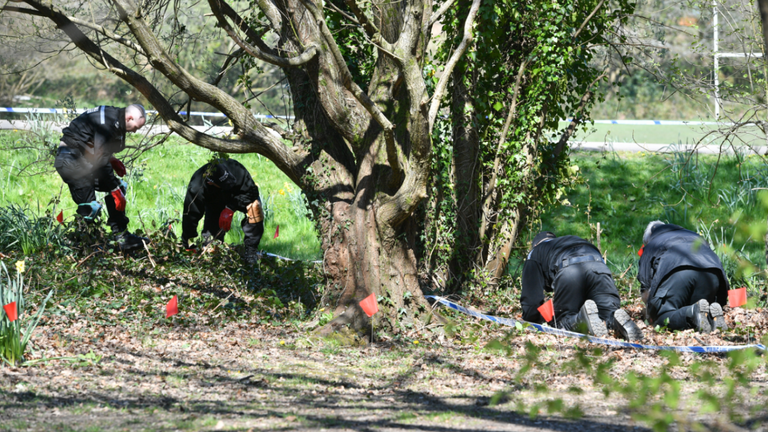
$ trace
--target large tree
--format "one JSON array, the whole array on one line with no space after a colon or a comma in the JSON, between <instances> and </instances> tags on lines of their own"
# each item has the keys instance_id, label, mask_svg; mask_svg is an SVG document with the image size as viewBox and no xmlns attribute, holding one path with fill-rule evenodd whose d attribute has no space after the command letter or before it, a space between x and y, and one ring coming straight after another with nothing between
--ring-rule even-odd
<instances>
[{"instance_id":1,"label":"large tree","mask_svg":"<svg viewBox=\"0 0 768 432\"><path fill-rule=\"evenodd\" d=\"M566 154L566 141L591 105L594 83L603 77L591 67L592 52L606 44L607 23L619 20L628 3L620 0L615 8L605 0L502 2L474 0L433 4L432 0L374 1L252 0L248 2L207 1L205 14L238 49L223 57L219 69L224 72L235 59L253 58L281 68L291 89L294 120L289 128L269 128L255 119L246 102L220 89L217 78L195 76L179 59L180 47L190 35L177 14L202 5L184 0L108 0L93 2L14 0L5 3L2 13L31 17L37 32L51 38L64 34L68 43L89 57L94 65L114 74L141 92L173 132L191 142L217 152L238 153L256 152L268 158L306 193L317 221L324 253L324 267L336 297L335 317L325 330L348 327L361 332L369 326L357 303L372 292L382 297L383 323L393 327L418 321L427 308L419 278L419 259L429 255L419 248L420 235L434 209L423 205L432 191L436 203L441 192L430 187L432 179L448 171L458 196L459 241L447 246L460 254L467 247L483 261L498 252L488 252L493 243L505 260L529 209L543 195L531 191L556 191ZM179 96L223 111L235 128L231 137L215 137L195 130L179 114ZM433 172L433 138L442 146L453 140L455 152L446 166ZM170 83L172 91L161 91L149 77L157 73ZM558 119L575 118L566 131L553 139ZM435 125L448 122L451 134L436 133ZM496 225L501 209L511 218ZM44 23L52 23L57 30L46 33ZM440 116L441 108L449 107L450 116ZM458 259L454 274L464 272Z\"/></svg>"}]
</instances>

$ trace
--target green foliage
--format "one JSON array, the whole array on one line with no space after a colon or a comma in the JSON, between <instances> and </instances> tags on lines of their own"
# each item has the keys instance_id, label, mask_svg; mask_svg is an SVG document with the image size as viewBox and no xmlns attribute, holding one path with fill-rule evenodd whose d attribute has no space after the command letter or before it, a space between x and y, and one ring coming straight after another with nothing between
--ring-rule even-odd
<instances>
[{"instance_id":1,"label":"green foliage","mask_svg":"<svg viewBox=\"0 0 768 432\"><path fill-rule=\"evenodd\" d=\"M582 411L578 403L569 406L562 397L561 392L554 393L544 382L554 374L582 375L602 391L604 397L616 400L616 396L621 396L624 401L624 408L633 418L646 424L656 431L667 431L675 424L688 425L687 429L695 430L704 426L687 418L688 413L697 414L720 412L731 422L741 422L749 400L755 392L752 386L756 374L766 366L766 358L753 349L734 351L727 354L728 360L720 364L706 357L697 357L685 360L677 352L665 351L658 353L664 360L659 367L649 368L640 373L634 370L624 371L600 348L575 347L569 359L561 362L551 359L542 348L530 342L526 342L521 361L521 367L515 376L513 387L517 388L498 392L491 401L514 400L516 411L536 418L544 407L548 414L560 413L567 417L578 417ZM509 356L515 352L504 339L492 342L499 354ZM683 393L683 383L700 388L691 395ZM582 394L582 389L572 388L569 393ZM752 400L753 405L759 408L763 404L758 400ZM531 390L532 395L519 393L524 388ZM686 376L691 379L683 381L680 376Z\"/></svg>"},{"instance_id":2,"label":"green foliage","mask_svg":"<svg viewBox=\"0 0 768 432\"><path fill-rule=\"evenodd\" d=\"M4 306L15 302L17 314L17 319L11 322L5 310L0 312L0 359L13 367L24 361L24 354L33 332L39 322L48 301L54 292L51 290L34 315L28 316L29 312L24 291L24 284L25 260L16 262L16 276L12 278L4 262L0 262L0 306ZM22 322L26 322L26 328L22 334Z\"/></svg>"},{"instance_id":3,"label":"green foliage","mask_svg":"<svg viewBox=\"0 0 768 432\"><path fill-rule=\"evenodd\" d=\"M8 251L15 250L20 251L27 256L52 246L58 247L62 245L63 231L53 216L50 208L43 212L39 209L33 210L27 205L12 204L0 207L0 250Z\"/></svg>"},{"instance_id":4,"label":"green foliage","mask_svg":"<svg viewBox=\"0 0 768 432\"><path fill-rule=\"evenodd\" d=\"M423 236L430 268L441 267L440 261L453 255L451 251L460 249L463 260L473 260L477 254L464 254L463 239L456 238L456 220L459 212L480 214L491 221L482 241L484 247L496 247L506 240L505 225L520 217L535 221L546 204L558 201L575 178L575 171L570 166L567 153L556 146L562 132L558 120L570 118L588 122L591 108L602 100L599 93L593 94L599 81L605 79L602 66L596 60L597 46L618 42L610 28L625 23L625 17L633 11L634 2L621 0L598 5L598 1L578 2L522 2L507 0L500 2L482 2L474 29L475 41L454 74L453 92L468 91L472 96L472 107L466 110L452 109L449 117L438 121L433 133L434 146L432 204L427 212L427 226ZM488 200L492 205L481 211L483 201L471 208L457 209L457 197L466 186L458 186L452 163L454 154L469 151L453 140L452 132L460 128L473 129L479 138L478 173L471 181L480 183L482 201ZM461 40L469 2L459 2L443 18L443 29L448 36L435 55L435 63L425 66L426 79L435 81L434 65L447 59ZM515 111L507 134L502 137L504 123L513 107ZM517 75L521 76L520 87L516 90ZM490 185L489 180L496 175L496 185Z\"/></svg>"}]
</instances>

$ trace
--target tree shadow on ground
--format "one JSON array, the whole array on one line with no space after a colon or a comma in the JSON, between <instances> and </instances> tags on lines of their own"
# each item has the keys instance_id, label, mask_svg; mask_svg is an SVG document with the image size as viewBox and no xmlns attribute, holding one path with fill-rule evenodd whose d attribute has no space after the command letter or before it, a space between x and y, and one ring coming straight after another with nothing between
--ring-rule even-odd
<instances>
[{"instance_id":1,"label":"tree shadow on ground","mask_svg":"<svg viewBox=\"0 0 768 432\"><path fill-rule=\"evenodd\" d=\"M129 368L119 371L120 375L128 374L128 382L168 382L169 377L183 375L187 389L183 396L167 394L165 390L149 392L137 390L133 392L85 389L67 389L75 394L59 396L36 394L28 391L16 392L0 391L0 418L20 418L35 413L37 426L57 421L55 417L39 413L43 408L76 412L83 412L83 406L97 405L115 409L109 415L109 428L118 428L141 419L159 415L171 418L193 415L223 417L235 422L264 422L262 430L288 430L337 429L363 431L388 430L448 432L452 431L525 430L578 431L584 430L626 431L629 426L618 423L627 417L586 417L576 421L546 415L533 419L517 413L509 406L489 406L489 397L468 395L435 396L429 389L417 391L394 385L394 380L402 383L415 376L417 368L426 363L453 373L482 379L480 372L443 361L437 356L427 356L394 378L363 387L349 377L314 376L308 373L277 371L266 368L237 366L243 376L238 378L232 377L230 362L222 364L191 360L178 356L162 356L122 349L115 354L132 356L135 360L126 362L114 356L98 365L80 369L84 375L113 376L112 361L127 364ZM270 419L282 419L289 416L301 417L296 426L270 425ZM170 368L165 371L155 367L142 370L130 364L149 361L161 362ZM86 423L98 421L99 413L84 414ZM297 360L312 360L309 356L295 351ZM203 395L195 395L193 389L204 389ZM149 410L145 415L135 410ZM251 426L238 429L227 430L249 430Z\"/></svg>"}]
</instances>

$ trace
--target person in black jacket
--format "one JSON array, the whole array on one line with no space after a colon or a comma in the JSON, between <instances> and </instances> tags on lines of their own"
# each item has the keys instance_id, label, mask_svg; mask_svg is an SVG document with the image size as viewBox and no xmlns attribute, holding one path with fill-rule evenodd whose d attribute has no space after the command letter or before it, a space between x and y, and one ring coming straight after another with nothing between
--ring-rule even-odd
<instances>
[{"instance_id":1,"label":"person in black jacket","mask_svg":"<svg viewBox=\"0 0 768 432\"><path fill-rule=\"evenodd\" d=\"M676 225L653 221L647 227L644 233L638 272L638 276L649 322L675 330L695 329L702 332L708 332L716 328L727 329L721 305L726 303L729 284L720 260L702 237L695 233Z\"/></svg>"},{"instance_id":2,"label":"person in black jacket","mask_svg":"<svg viewBox=\"0 0 768 432\"><path fill-rule=\"evenodd\" d=\"M54 166L64 182L68 185L73 200L78 205L77 214L87 221L92 222L99 216L102 206L96 199L95 191L107 192L104 200L107 208L108 216L107 224L117 236L118 246L123 250L131 250L143 247L142 238L130 234L127 230L129 220L125 214L126 201L125 196L126 184L115 177L115 172L121 177L125 175L125 166L114 155L125 148L125 136L127 132L135 132L145 124L145 111L143 105L136 104L123 108L101 106L88 110L76 118L63 130L60 144L57 150Z\"/></svg>"},{"instance_id":3,"label":"person in black jacket","mask_svg":"<svg viewBox=\"0 0 768 432\"><path fill-rule=\"evenodd\" d=\"M185 249L190 249L189 240L197 237L197 225L204 215L203 238L206 243L214 239L223 240L226 233L230 228L235 210L247 214L241 223L244 234L245 262L254 263L259 255L258 248L264 229L264 215L260 199L258 187L245 167L234 159L217 159L199 168L193 175L188 186L184 204L182 242Z\"/></svg>"},{"instance_id":4,"label":"person in black jacket","mask_svg":"<svg viewBox=\"0 0 768 432\"><path fill-rule=\"evenodd\" d=\"M599 250L588 241L576 236L568 236L556 237L552 232L541 232L534 237L531 250L523 267L521 302L523 313L523 320L540 324L545 320L537 309L545 302L544 291L553 292L554 320L557 327L574 331L585 325L589 334L600 337L608 335L608 329L612 329L622 338L629 340L642 340L642 333L626 312L620 308L620 297L613 280L611 272L604 262Z\"/></svg>"}]
</instances>

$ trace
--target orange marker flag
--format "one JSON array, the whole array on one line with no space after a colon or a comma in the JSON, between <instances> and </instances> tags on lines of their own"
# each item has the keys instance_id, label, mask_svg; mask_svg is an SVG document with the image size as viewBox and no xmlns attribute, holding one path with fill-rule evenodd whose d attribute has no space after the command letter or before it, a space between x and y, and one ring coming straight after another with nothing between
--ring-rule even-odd
<instances>
[{"instance_id":1,"label":"orange marker flag","mask_svg":"<svg viewBox=\"0 0 768 432\"><path fill-rule=\"evenodd\" d=\"M551 322L554 316L554 311L552 299L551 299L546 302L537 308L537 309L546 322Z\"/></svg>"},{"instance_id":2,"label":"orange marker flag","mask_svg":"<svg viewBox=\"0 0 768 432\"><path fill-rule=\"evenodd\" d=\"M747 298L746 287L741 287L743 288L733 289L728 291L729 305L732 308L739 307L747 303Z\"/></svg>"},{"instance_id":3,"label":"orange marker flag","mask_svg":"<svg viewBox=\"0 0 768 432\"><path fill-rule=\"evenodd\" d=\"M637 251L638 256L642 257L644 250L644 244L638 251L638 253Z\"/></svg>"},{"instance_id":4,"label":"orange marker flag","mask_svg":"<svg viewBox=\"0 0 768 432\"><path fill-rule=\"evenodd\" d=\"M275 233L273 239L276 239L279 235L279 225L277 225Z\"/></svg>"},{"instance_id":5,"label":"orange marker flag","mask_svg":"<svg viewBox=\"0 0 768 432\"><path fill-rule=\"evenodd\" d=\"M370 317L379 311L375 294L371 294L360 302L359 304L365 313Z\"/></svg>"},{"instance_id":6,"label":"orange marker flag","mask_svg":"<svg viewBox=\"0 0 768 432\"><path fill-rule=\"evenodd\" d=\"M56 220L61 224L63 224L63 211L59 211L61 212L56 216Z\"/></svg>"},{"instance_id":7,"label":"orange marker flag","mask_svg":"<svg viewBox=\"0 0 768 432\"><path fill-rule=\"evenodd\" d=\"M176 295L174 295L174 297L167 303L166 308L166 318L168 318L176 314L178 314L178 299Z\"/></svg>"},{"instance_id":8,"label":"orange marker flag","mask_svg":"<svg viewBox=\"0 0 768 432\"><path fill-rule=\"evenodd\" d=\"M3 306L3 308L5 311L7 315L10 322L14 322L18 317L17 312L16 302L12 302Z\"/></svg>"}]
</instances>

